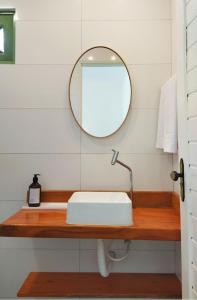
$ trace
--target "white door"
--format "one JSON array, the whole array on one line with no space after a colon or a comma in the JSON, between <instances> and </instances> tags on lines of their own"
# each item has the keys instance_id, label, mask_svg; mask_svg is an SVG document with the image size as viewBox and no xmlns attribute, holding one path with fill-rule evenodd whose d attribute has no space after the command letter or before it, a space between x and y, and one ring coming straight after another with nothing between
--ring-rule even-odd
<instances>
[{"instance_id":1,"label":"white door","mask_svg":"<svg viewBox=\"0 0 197 300\"><path fill-rule=\"evenodd\" d=\"M176 0L177 16L177 30L178 40L177 44L178 60L177 67L178 89L178 111L179 145L179 158L183 158L185 166L185 201L181 203L181 215L182 237L182 273L183 299L197 299L197 0Z\"/></svg>"}]
</instances>

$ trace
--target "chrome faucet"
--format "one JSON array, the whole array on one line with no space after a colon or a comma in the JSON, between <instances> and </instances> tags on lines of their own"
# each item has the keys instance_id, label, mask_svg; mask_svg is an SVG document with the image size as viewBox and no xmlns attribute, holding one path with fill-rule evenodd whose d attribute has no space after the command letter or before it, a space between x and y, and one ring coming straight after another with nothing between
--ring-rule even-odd
<instances>
[{"instance_id":1,"label":"chrome faucet","mask_svg":"<svg viewBox=\"0 0 197 300\"><path fill-rule=\"evenodd\" d=\"M132 170L129 166L122 162L118 160L118 158L119 152L113 149L111 150L114 152L113 155L111 162L112 165L115 165L117 163L124 167L125 168L130 172L130 176L131 188L131 192L133 192L133 179Z\"/></svg>"}]
</instances>

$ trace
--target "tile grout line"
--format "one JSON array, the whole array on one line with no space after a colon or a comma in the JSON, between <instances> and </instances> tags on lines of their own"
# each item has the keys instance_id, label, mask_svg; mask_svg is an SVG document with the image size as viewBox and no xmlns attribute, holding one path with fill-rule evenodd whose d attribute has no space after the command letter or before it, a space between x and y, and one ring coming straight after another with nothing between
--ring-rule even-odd
<instances>
[{"instance_id":1,"label":"tile grout line","mask_svg":"<svg viewBox=\"0 0 197 300\"><path fill-rule=\"evenodd\" d=\"M15 68L15 66L47 66L63 66L74 66L74 62L72 63L16 63L13 65L9 65L3 64L2 63L1 68ZM171 65L171 63L169 62L155 62L139 63L135 63L127 62L127 66L147 66L164 65Z\"/></svg>"},{"instance_id":2,"label":"tile grout line","mask_svg":"<svg viewBox=\"0 0 197 300\"><path fill-rule=\"evenodd\" d=\"M44 155L55 156L59 155L66 156L66 155L71 156L71 155L76 156L97 155L97 156L99 155L103 156L104 155L111 156L111 153L109 152L74 152L76 153L70 152L68 153L64 152L53 152L49 153L41 152L36 152L32 153L28 152L0 152L0 156L9 156L14 155L19 156L23 155L28 156L38 156L38 155L42 156ZM171 156L171 153L166 153L160 152L162 153L152 152L148 152L144 153L136 152L131 153L127 152L121 152L122 155L137 155L141 156L144 155L151 156L149 155L160 156Z\"/></svg>"},{"instance_id":3,"label":"tile grout line","mask_svg":"<svg viewBox=\"0 0 197 300\"><path fill-rule=\"evenodd\" d=\"M81 140L82 142L82 138L81 127L80 130L80 138L79 136L80 140L80 191L82 188L82 159L81 150L82 144ZM80 239L78 239L78 265L79 263L78 267L78 271L80 274L81 269L80 254ZM81 55L82 53L82 14L83 4L83 0L80 1L81 5Z\"/></svg>"},{"instance_id":4,"label":"tile grout line","mask_svg":"<svg viewBox=\"0 0 197 300\"><path fill-rule=\"evenodd\" d=\"M87 22L91 23L96 22L101 22L99 23L106 22L120 22L124 23L133 22L167 22L171 21L171 18L139 18L133 19L135 18L127 19L83 19L81 16L81 19L43 19L45 20L39 19L30 19L26 20L24 19L16 20L16 24L19 23L37 23L35 22L42 23L48 22L66 23L74 23Z\"/></svg>"},{"instance_id":5,"label":"tile grout line","mask_svg":"<svg viewBox=\"0 0 197 300\"><path fill-rule=\"evenodd\" d=\"M80 49L81 47L80 52L81 52L80 55L82 54L82 0L80 1L81 7L81 17L80 22L81 26L80 31ZM80 190L81 188L81 180L82 182L81 173L81 127L80 129L80 133L79 137L80 141ZM80 270L80 249L79 251L79 272Z\"/></svg>"},{"instance_id":6,"label":"tile grout line","mask_svg":"<svg viewBox=\"0 0 197 300\"><path fill-rule=\"evenodd\" d=\"M81 152L82 148L82 132L80 127L80 189L82 189L82 154L81 156L82 150ZM82 55L83 39L82 24L82 16L83 4L83 0L80 1L81 5L81 53ZM79 271L80 269L80 257L79 259ZM80 251L79 252L80 254Z\"/></svg>"},{"instance_id":7,"label":"tile grout line","mask_svg":"<svg viewBox=\"0 0 197 300\"><path fill-rule=\"evenodd\" d=\"M71 108L69 107L61 107L57 108L49 107L1 107L0 105L0 110L47 110L51 111L49 110L56 111L67 111L65 110L71 111ZM145 110L154 111L158 111L158 108L156 107L150 108L152 107L148 108L145 108L141 107L143 108L132 107L132 111L137 110L141 110L139 111Z\"/></svg>"}]
</instances>

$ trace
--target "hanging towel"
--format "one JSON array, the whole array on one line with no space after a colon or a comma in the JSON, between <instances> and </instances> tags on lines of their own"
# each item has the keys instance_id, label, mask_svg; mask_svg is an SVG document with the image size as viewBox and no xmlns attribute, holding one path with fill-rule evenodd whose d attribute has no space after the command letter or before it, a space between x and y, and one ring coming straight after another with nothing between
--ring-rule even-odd
<instances>
[{"instance_id":1,"label":"hanging towel","mask_svg":"<svg viewBox=\"0 0 197 300\"><path fill-rule=\"evenodd\" d=\"M161 88L160 103L159 111L158 126L157 134L156 147L157 148L163 149L164 152L173 153L177 153L178 138L177 129L177 90L176 77L175 75L167 81Z\"/></svg>"}]
</instances>

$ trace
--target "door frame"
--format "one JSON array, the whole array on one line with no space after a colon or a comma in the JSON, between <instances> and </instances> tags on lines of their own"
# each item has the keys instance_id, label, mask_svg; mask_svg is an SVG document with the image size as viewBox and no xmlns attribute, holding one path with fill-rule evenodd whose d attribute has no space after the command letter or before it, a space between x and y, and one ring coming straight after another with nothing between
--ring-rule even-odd
<instances>
[{"instance_id":1,"label":"door frame","mask_svg":"<svg viewBox=\"0 0 197 300\"><path fill-rule=\"evenodd\" d=\"M187 120L187 50L187 42L186 19L186 0L175 0L176 10L176 29L177 37L176 50L177 56L177 100L178 122L178 137L179 159L182 158L184 159L185 171L185 200L183 203L180 199L181 217L181 250L182 272L182 298L185 299L191 298L192 291L191 284L191 264L190 260L191 254L190 238L191 240L190 207L190 195L189 184L188 184L190 180L189 175L188 145Z\"/></svg>"}]
</instances>

